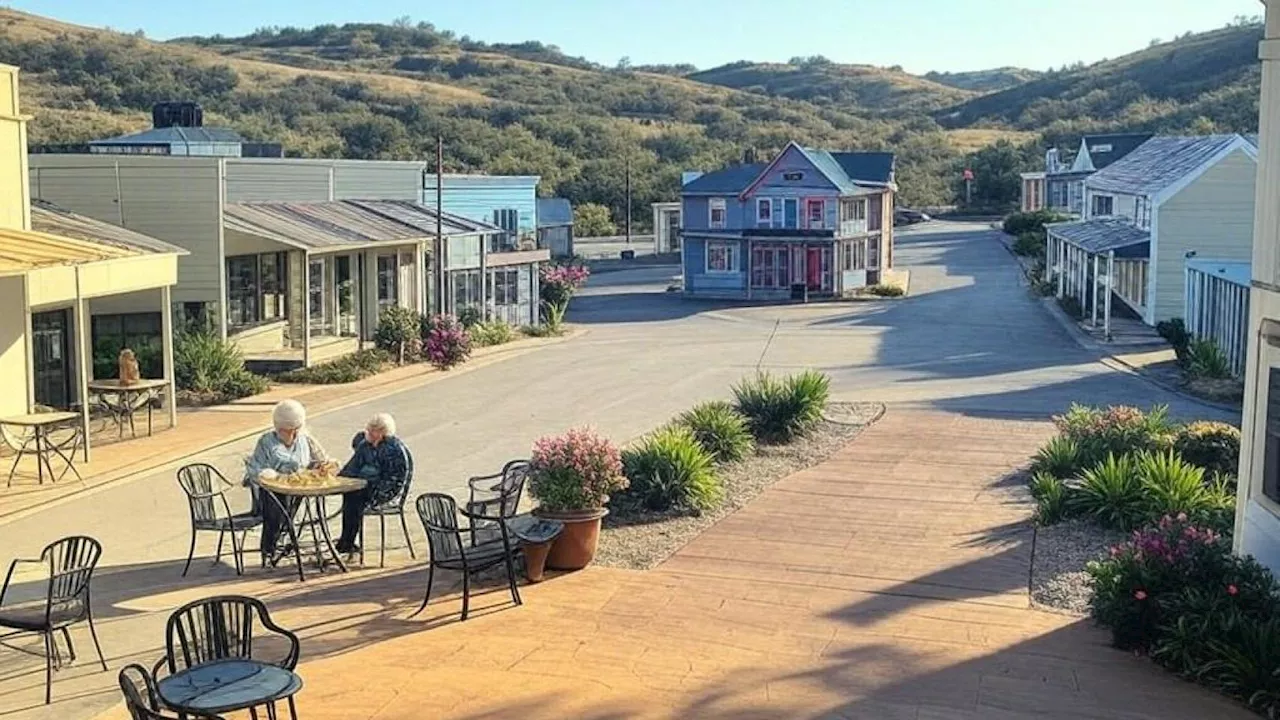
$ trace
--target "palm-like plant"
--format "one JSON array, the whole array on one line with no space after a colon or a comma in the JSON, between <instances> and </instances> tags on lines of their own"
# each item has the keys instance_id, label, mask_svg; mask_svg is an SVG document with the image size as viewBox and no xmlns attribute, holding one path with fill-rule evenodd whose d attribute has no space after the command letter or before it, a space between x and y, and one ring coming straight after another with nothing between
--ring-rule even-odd
<instances>
[{"instance_id":1,"label":"palm-like plant","mask_svg":"<svg viewBox=\"0 0 1280 720\"><path fill-rule=\"evenodd\" d=\"M1130 456L1110 454L1100 463L1082 472L1078 484L1071 493L1068 504L1072 511L1092 518L1101 525L1123 530L1132 529L1146 514L1142 483Z\"/></svg>"},{"instance_id":2,"label":"palm-like plant","mask_svg":"<svg viewBox=\"0 0 1280 720\"><path fill-rule=\"evenodd\" d=\"M1084 459L1079 444L1073 439L1063 436L1056 436L1037 451L1032 463L1031 469L1033 473L1046 473L1056 478L1063 479L1074 477L1080 470Z\"/></svg>"},{"instance_id":3,"label":"palm-like plant","mask_svg":"<svg viewBox=\"0 0 1280 720\"><path fill-rule=\"evenodd\" d=\"M1148 517L1159 518L1165 515L1176 515L1184 512L1190 515L1200 514L1211 506L1211 496L1205 484L1203 469L1186 462L1172 450L1158 453L1144 452L1138 455L1135 462L1137 474L1141 481Z\"/></svg>"}]
</instances>

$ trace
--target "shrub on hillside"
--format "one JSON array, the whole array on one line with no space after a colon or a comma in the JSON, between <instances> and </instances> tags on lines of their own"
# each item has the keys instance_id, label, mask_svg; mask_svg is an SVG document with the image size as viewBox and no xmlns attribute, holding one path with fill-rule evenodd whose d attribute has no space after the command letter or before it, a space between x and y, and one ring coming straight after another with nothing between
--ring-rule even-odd
<instances>
[{"instance_id":1,"label":"shrub on hillside","mask_svg":"<svg viewBox=\"0 0 1280 720\"><path fill-rule=\"evenodd\" d=\"M224 399L234 399L263 393L268 387L267 380L246 370L239 348L232 343L224 340L214 331L206 329L180 332L176 335L173 349L174 357L175 382L179 389L205 395L217 395Z\"/></svg>"},{"instance_id":2,"label":"shrub on hillside","mask_svg":"<svg viewBox=\"0 0 1280 720\"><path fill-rule=\"evenodd\" d=\"M689 429L703 449L717 462L731 462L739 460L750 454L754 447L754 440L745 417L727 402L715 401L701 404L684 413L679 417L678 422Z\"/></svg>"},{"instance_id":3,"label":"shrub on hillside","mask_svg":"<svg viewBox=\"0 0 1280 720\"><path fill-rule=\"evenodd\" d=\"M308 367L294 370L279 375L277 379L282 382L304 384L342 384L354 382L376 374L381 371L388 360L387 354L379 349L368 349Z\"/></svg>"},{"instance_id":4,"label":"shrub on hillside","mask_svg":"<svg viewBox=\"0 0 1280 720\"><path fill-rule=\"evenodd\" d=\"M1241 437L1240 430L1226 423L1207 421L1197 421L1185 425L1179 429L1174 439L1174 448L1186 461L1205 469L1207 473L1235 477L1238 471Z\"/></svg>"},{"instance_id":5,"label":"shrub on hillside","mask_svg":"<svg viewBox=\"0 0 1280 720\"><path fill-rule=\"evenodd\" d=\"M745 416L754 436L762 442L787 442L806 435L818 425L829 399L829 377L812 369L780 379L763 372L733 387L737 410Z\"/></svg>"},{"instance_id":6,"label":"shrub on hillside","mask_svg":"<svg viewBox=\"0 0 1280 720\"><path fill-rule=\"evenodd\" d=\"M387 353L399 363L416 360L410 350L410 342L419 337L421 319L419 314L409 309L398 306L383 308L380 314L374 337L376 347Z\"/></svg>"},{"instance_id":7,"label":"shrub on hillside","mask_svg":"<svg viewBox=\"0 0 1280 720\"><path fill-rule=\"evenodd\" d=\"M435 315L423 325L423 354L432 365L440 369L449 369L465 361L471 353L471 339L466 329L452 315Z\"/></svg>"},{"instance_id":8,"label":"shrub on hillside","mask_svg":"<svg viewBox=\"0 0 1280 720\"><path fill-rule=\"evenodd\" d=\"M723 499L723 487L716 473L712 456L701 445L691 429L677 424L659 429L641 439L635 446L622 451L623 468L630 485L622 500L633 500L650 510L661 511L673 509L700 512L715 508Z\"/></svg>"},{"instance_id":9,"label":"shrub on hillside","mask_svg":"<svg viewBox=\"0 0 1280 720\"><path fill-rule=\"evenodd\" d=\"M1019 236L1031 232L1043 232L1045 225L1066 220L1066 217L1050 210L1039 210L1034 212L1024 213L1020 212L1009 215L1003 221L1002 228L1005 233L1014 236Z\"/></svg>"}]
</instances>

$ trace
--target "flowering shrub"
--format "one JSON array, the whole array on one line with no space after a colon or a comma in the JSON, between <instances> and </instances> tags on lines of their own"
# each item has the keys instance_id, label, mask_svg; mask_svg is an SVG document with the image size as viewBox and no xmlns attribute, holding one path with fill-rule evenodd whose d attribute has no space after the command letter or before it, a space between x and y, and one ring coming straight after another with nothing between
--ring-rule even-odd
<instances>
[{"instance_id":1,"label":"flowering shrub","mask_svg":"<svg viewBox=\"0 0 1280 720\"><path fill-rule=\"evenodd\" d=\"M547 326L554 330L560 327L569 302L578 289L585 285L590 273L585 266L564 264L566 265L543 265L540 272L540 291L544 320Z\"/></svg>"},{"instance_id":2,"label":"flowering shrub","mask_svg":"<svg viewBox=\"0 0 1280 720\"><path fill-rule=\"evenodd\" d=\"M471 352L471 338L466 329L452 315L436 315L427 320L424 324L422 332L423 338L423 352L430 363L439 369L448 369L465 361Z\"/></svg>"},{"instance_id":3,"label":"flowering shrub","mask_svg":"<svg viewBox=\"0 0 1280 720\"><path fill-rule=\"evenodd\" d=\"M541 507L555 512L598 509L608 502L610 494L628 488L628 481L624 475L620 451L612 442L589 429L574 429L562 435L542 438L535 442L531 456L530 493L539 500Z\"/></svg>"},{"instance_id":4,"label":"flowering shrub","mask_svg":"<svg viewBox=\"0 0 1280 720\"><path fill-rule=\"evenodd\" d=\"M1109 454L1121 455L1146 450L1160 450L1169 447L1172 442L1174 429L1167 416L1167 406L1158 406L1145 413L1137 408L1126 406L1111 406L1103 409L1073 404L1067 413L1052 418L1061 436L1075 442L1079 449L1083 466L1087 467L1103 459Z\"/></svg>"}]
</instances>

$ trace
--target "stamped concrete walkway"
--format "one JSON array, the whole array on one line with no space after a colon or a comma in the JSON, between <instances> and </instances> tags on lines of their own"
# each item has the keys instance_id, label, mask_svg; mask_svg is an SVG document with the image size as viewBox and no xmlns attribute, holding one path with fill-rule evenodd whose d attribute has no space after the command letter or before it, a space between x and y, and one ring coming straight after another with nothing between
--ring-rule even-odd
<instances>
[{"instance_id":1,"label":"stamped concrete walkway","mask_svg":"<svg viewBox=\"0 0 1280 720\"><path fill-rule=\"evenodd\" d=\"M833 459L781 481L740 512L720 522L653 572L593 568L524 589L525 606L513 610L500 590L483 597L472 620L456 623L457 595L433 601L429 619L408 620L424 578L420 569L352 576L332 584L278 591L267 599L285 624L302 630L305 688L299 699L300 715L308 720L455 718L853 718L871 720L1003 720L1038 717L1108 720L1231 718L1253 717L1233 704L1167 675L1147 661L1107 648L1105 635L1077 619L1028 609L1027 591L1033 540L1025 491L1007 476L1050 431L1048 424L985 420L940 413L893 410ZM182 598L153 597L136 608L169 606Z\"/></svg>"}]
</instances>

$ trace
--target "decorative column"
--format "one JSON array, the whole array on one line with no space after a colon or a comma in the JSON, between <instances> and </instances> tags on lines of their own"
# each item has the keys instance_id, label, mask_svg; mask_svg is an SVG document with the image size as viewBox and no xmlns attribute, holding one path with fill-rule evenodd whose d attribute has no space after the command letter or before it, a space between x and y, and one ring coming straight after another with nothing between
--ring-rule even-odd
<instances>
[{"instance_id":1,"label":"decorative column","mask_svg":"<svg viewBox=\"0 0 1280 720\"><path fill-rule=\"evenodd\" d=\"M177 417L176 376L173 349L172 286L166 285L161 288L162 339L163 367L164 378L168 381L167 399L170 427L176 427Z\"/></svg>"}]
</instances>

